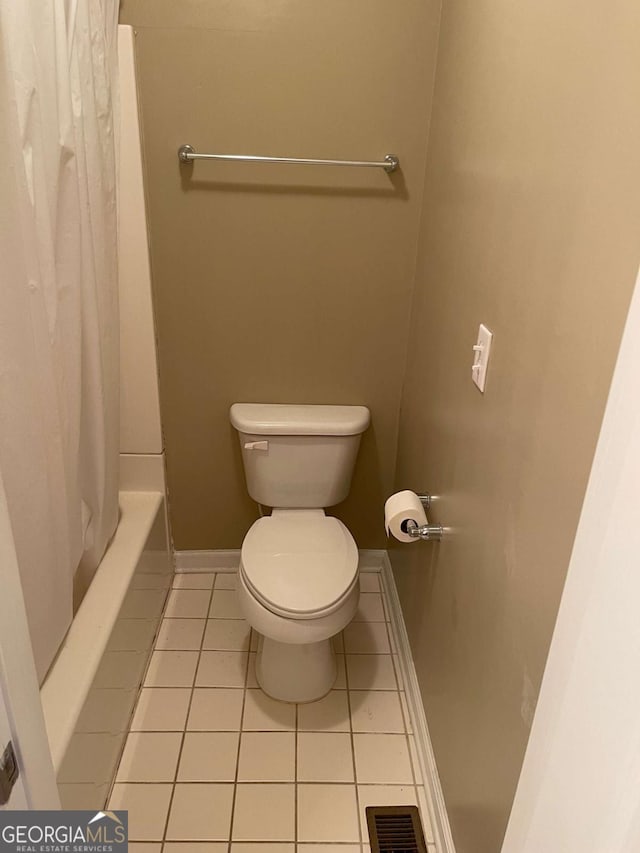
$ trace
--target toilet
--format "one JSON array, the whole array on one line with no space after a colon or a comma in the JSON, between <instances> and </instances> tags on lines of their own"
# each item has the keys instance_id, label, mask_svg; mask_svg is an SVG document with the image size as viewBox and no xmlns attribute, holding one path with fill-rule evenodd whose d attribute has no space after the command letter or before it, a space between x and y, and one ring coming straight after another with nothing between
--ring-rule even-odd
<instances>
[{"instance_id":1,"label":"toilet","mask_svg":"<svg viewBox=\"0 0 640 853\"><path fill-rule=\"evenodd\" d=\"M337 663L331 639L352 620L359 602L358 550L350 531L339 519L325 514L324 508L340 503L348 495L361 435L370 423L369 409L361 406L295 405L236 403L230 409L231 423L238 432L248 492L261 507L272 507L271 514L259 518L247 532L242 545L238 584L239 603L247 621L259 634L255 674L262 690L274 699L299 703L315 701L330 691L337 677Z\"/></svg>"}]
</instances>

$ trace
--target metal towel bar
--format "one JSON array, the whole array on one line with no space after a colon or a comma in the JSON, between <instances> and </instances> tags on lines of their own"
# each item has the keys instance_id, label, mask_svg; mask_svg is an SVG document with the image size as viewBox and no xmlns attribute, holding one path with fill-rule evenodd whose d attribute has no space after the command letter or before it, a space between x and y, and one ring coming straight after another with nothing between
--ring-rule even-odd
<instances>
[{"instance_id":1,"label":"metal towel bar","mask_svg":"<svg viewBox=\"0 0 640 853\"><path fill-rule=\"evenodd\" d=\"M399 158L389 154L385 156L383 161L342 160L318 159L312 159L225 154L205 154L197 153L191 145L185 144L178 149L178 157L181 164L186 164L196 160L212 160L265 163L277 163L307 165L337 166L382 168L388 173L396 171L400 165Z\"/></svg>"}]
</instances>

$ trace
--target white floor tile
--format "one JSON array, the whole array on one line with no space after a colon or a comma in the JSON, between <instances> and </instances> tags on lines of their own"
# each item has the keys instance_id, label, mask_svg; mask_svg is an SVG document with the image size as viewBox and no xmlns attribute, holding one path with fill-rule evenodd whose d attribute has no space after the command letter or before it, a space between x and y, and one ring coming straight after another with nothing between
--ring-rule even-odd
<instances>
[{"instance_id":1,"label":"white floor tile","mask_svg":"<svg viewBox=\"0 0 640 853\"><path fill-rule=\"evenodd\" d=\"M187 724L187 731L240 731L243 700L243 690L226 688L196 688L193 692L193 696Z\"/></svg>"},{"instance_id":2,"label":"white floor tile","mask_svg":"<svg viewBox=\"0 0 640 853\"><path fill-rule=\"evenodd\" d=\"M384 784L413 784L413 777L406 736L394 734L353 734L356 769L356 776L358 783Z\"/></svg>"},{"instance_id":3,"label":"white floor tile","mask_svg":"<svg viewBox=\"0 0 640 853\"><path fill-rule=\"evenodd\" d=\"M191 688L144 688L141 692L131 726L131 731L184 731L191 694Z\"/></svg>"},{"instance_id":4,"label":"white floor tile","mask_svg":"<svg viewBox=\"0 0 640 853\"><path fill-rule=\"evenodd\" d=\"M233 841L292 841L295 837L295 786L291 784L239 784L237 787L232 836Z\"/></svg>"},{"instance_id":5,"label":"white floor tile","mask_svg":"<svg viewBox=\"0 0 640 853\"><path fill-rule=\"evenodd\" d=\"M351 744L351 735L347 733L308 733L300 732L298 736L297 769L297 778L299 782L354 782L353 759Z\"/></svg>"},{"instance_id":6,"label":"white floor tile","mask_svg":"<svg viewBox=\"0 0 640 853\"><path fill-rule=\"evenodd\" d=\"M297 845L297 849L298 853L363 853L360 844L329 843L325 844L317 843L303 843Z\"/></svg>"},{"instance_id":7,"label":"white floor tile","mask_svg":"<svg viewBox=\"0 0 640 853\"><path fill-rule=\"evenodd\" d=\"M361 572L359 577L361 593L380 592L379 576L380 572Z\"/></svg>"},{"instance_id":8,"label":"white floor tile","mask_svg":"<svg viewBox=\"0 0 640 853\"><path fill-rule=\"evenodd\" d=\"M233 796L233 784L224 784L178 783L175 788L166 834L166 840L182 840L221 841L228 840L230 828Z\"/></svg>"},{"instance_id":9,"label":"white floor tile","mask_svg":"<svg viewBox=\"0 0 640 853\"><path fill-rule=\"evenodd\" d=\"M397 690L397 684L391 655L346 655L347 669L350 689L377 690Z\"/></svg>"},{"instance_id":10,"label":"white floor tile","mask_svg":"<svg viewBox=\"0 0 640 853\"><path fill-rule=\"evenodd\" d=\"M163 848L163 853L228 853L228 842L165 842ZM129 853L132 853L130 846ZM144 851L139 852L144 853Z\"/></svg>"},{"instance_id":11,"label":"white floor tile","mask_svg":"<svg viewBox=\"0 0 640 853\"><path fill-rule=\"evenodd\" d=\"M354 622L385 622L385 615L382 601L382 597L380 593L369 593L361 592L358 608L354 618Z\"/></svg>"},{"instance_id":12,"label":"white floor tile","mask_svg":"<svg viewBox=\"0 0 640 853\"><path fill-rule=\"evenodd\" d=\"M215 586L215 590L235 590L237 583L237 571L233 571L229 572L219 572L216 577Z\"/></svg>"},{"instance_id":13,"label":"white floor tile","mask_svg":"<svg viewBox=\"0 0 640 853\"><path fill-rule=\"evenodd\" d=\"M231 853L294 853L296 846L292 843L264 842L234 842L231 846Z\"/></svg>"},{"instance_id":14,"label":"white floor tile","mask_svg":"<svg viewBox=\"0 0 640 853\"><path fill-rule=\"evenodd\" d=\"M203 644L203 649L212 650L224 650L247 651L249 647L250 628L246 620L214 619L208 619Z\"/></svg>"},{"instance_id":15,"label":"white floor tile","mask_svg":"<svg viewBox=\"0 0 640 853\"><path fill-rule=\"evenodd\" d=\"M173 782L182 740L182 732L161 733L132 732L127 738L116 778L117 782Z\"/></svg>"},{"instance_id":16,"label":"white floor tile","mask_svg":"<svg viewBox=\"0 0 640 853\"><path fill-rule=\"evenodd\" d=\"M172 784L115 784L110 798L109 805L110 810L128 810L128 832L130 841L162 841L172 790Z\"/></svg>"},{"instance_id":17,"label":"white floor tile","mask_svg":"<svg viewBox=\"0 0 640 853\"><path fill-rule=\"evenodd\" d=\"M191 618L164 618L161 623L155 645L157 650L200 650L206 620Z\"/></svg>"},{"instance_id":18,"label":"white floor tile","mask_svg":"<svg viewBox=\"0 0 640 853\"><path fill-rule=\"evenodd\" d=\"M239 733L233 732L186 732L180 758L177 778L179 782L235 782L239 737Z\"/></svg>"},{"instance_id":19,"label":"white floor tile","mask_svg":"<svg viewBox=\"0 0 640 853\"><path fill-rule=\"evenodd\" d=\"M238 782L295 782L295 734L291 732L242 732L238 769Z\"/></svg>"},{"instance_id":20,"label":"white floor tile","mask_svg":"<svg viewBox=\"0 0 640 853\"><path fill-rule=\"evenodd\" d=\"M277 701L269 697L259 689L247 689L246 694L242 729L249 731L272 731L295 730L295 705Z\"/></svg>"},{"instance_id":21,"label":"white floor tile","mask_svg":"<svg viewBox=\"0 0 640 853\"><path fill-rule=\"evenodd\" d=\"M345 655L341 654L336 654L337 674L333 687L334 690L346 689L347 685L346 678Z\"/></svg>"},{"instance_id":22,"label":"white floor tile","mask_svg":"<svg viewBox=\"0 0 640 853\"><path fill-rule=\"evenodd\" d=\"M235 590L218 589L214 588L209 614L209 618L237 619L243 619L243 614L240 608L237 595Z\"/></svg>"},{"instance_id":23,"label":"white floor tile","mask_svg":"<svg viewBox=\"0 0 640 853\"><path fill-rule=\"evenodd\" d=\"M406 805L418 805L415 786L410 785L405 786L369 785L358 785L358 797L359 801L361 826L364 840L368 840L368 834L365 810L367 806Z\"/></svg>"},{"instance_id":24,"label":"white floor tile","mask_svg":"<svg viewBox=\"0 0 640 853\"><path fill-rule=\"evenodd\" d=\"M189 589L212 590L215 577L215 573L175 573L172 585L174 589Z\"/></svg>"},{"instance_id":25,"label":"white floor tile","mask_svg":"<svg viewBox=\"0 0 640 853\"><path fill-rule=\"evenodd\" d=\"M399 694L392 691L350 691L352 728L354 732L404 733L405 729Z\"/></svg>"},{"instance_id":26,"label":"white floor tile","mask_svg":"<svg viewBox=\"0 0 640 853\"><path fill-rule=\"evenodd\" d=\"M161 853L162 849L162 844L158 842L134 842L128 844L128 853Z\"/></svg>"},{"instance_id":27,"label":"white floor tile","mask_svg":"<svg viewBox=\"0 0 640 853\"><path fill-rule=\"evenodd\" d=\"M300 705L298 709L298 731L341 732L345 732L350 730L348 701L346 692L342 690L332 690L329 694L315 702Z\"/></svg>"},{"instance_id":28,"label":"white floor tile","mask_svg":"<svg viewBox=\"0 0 640 853\"><path fill-rule=\"evenodd\" d=\"M211 594L208 590L194 589L173 589L170 593L165 612L165 618L206 618Z\"/></svg>"},{"instance_id":29,"label":"white floor tile","mask_svg":"<svg viewBox=\"0 0 640 853\"><path fill-rule=\"evenodd\" d=\"M154 651L151 658L144 685L146 687L189 687L193 684L199 653L194 651Z\"/></svg>"},{"instance_id":30,"label":"white floor tile","mask_svg":"<svg viewBox=\"0 0 640 853\"><path fill-rule=\"evenodd\" d=\"M345 650L347 654L388 654L391 650L387 634L386 622L352 622L344 629L344 636Z\"/></svg>"},{"instance_id":31,"label":"white floor tile","mask_svg":"<svg viewBox=\"0 0 640 853\"><path fill-rule=\"evenodd\" d=\"M230 651L203 651L201 654L195 684L199 687L243 687L245 683L247 667L247 653Z\"/></svg>"},{"instance_id":32,"label":"white floor tile","mask_svg":"<svg viewBox=\"0 0 640 853\"><path fill-rule=\"evenodd\" d=\"M304 842L320 841L325 842L356 842L360 841L355 785L317 785L299 784L298 789L298 840Z\"/></svg>"}]
</instances>

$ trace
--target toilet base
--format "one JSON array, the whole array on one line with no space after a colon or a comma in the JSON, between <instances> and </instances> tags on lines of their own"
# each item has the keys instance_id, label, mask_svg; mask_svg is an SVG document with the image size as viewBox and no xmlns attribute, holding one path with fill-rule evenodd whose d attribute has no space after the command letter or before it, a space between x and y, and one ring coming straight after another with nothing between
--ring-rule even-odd
<instances>
[{"instance_id":1,"label":"toilet base","mask_svg":"<svg viewBox=\"0 0 640 853\"><path fill-rule=\"evenodd\" d=\"M260 635L256 663L256 675L258 683L265 693L277 700L293 703L306 703L315 701L326 695L333 687L337 674L336 656L330 639L318 642L306 644L283 643Z\"/></svg>"}]
</instances>

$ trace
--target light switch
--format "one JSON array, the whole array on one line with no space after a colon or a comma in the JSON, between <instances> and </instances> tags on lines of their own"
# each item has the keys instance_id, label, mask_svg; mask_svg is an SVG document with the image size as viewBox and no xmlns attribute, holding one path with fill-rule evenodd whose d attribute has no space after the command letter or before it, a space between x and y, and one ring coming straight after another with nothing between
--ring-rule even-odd
<instances>
[{"instance_id":1,"label":"light switch","mask_svg":"<svg viewBox=\"0 0 640 853\"><path fill-rule=\"evenodd\" d=\"M483 393L485 388L487 370L490 353L493 334L484 324L480 324L479 328L477 341L473 348L473 362L471 370L472 380Z\"/></svg>"}]
</instances>

